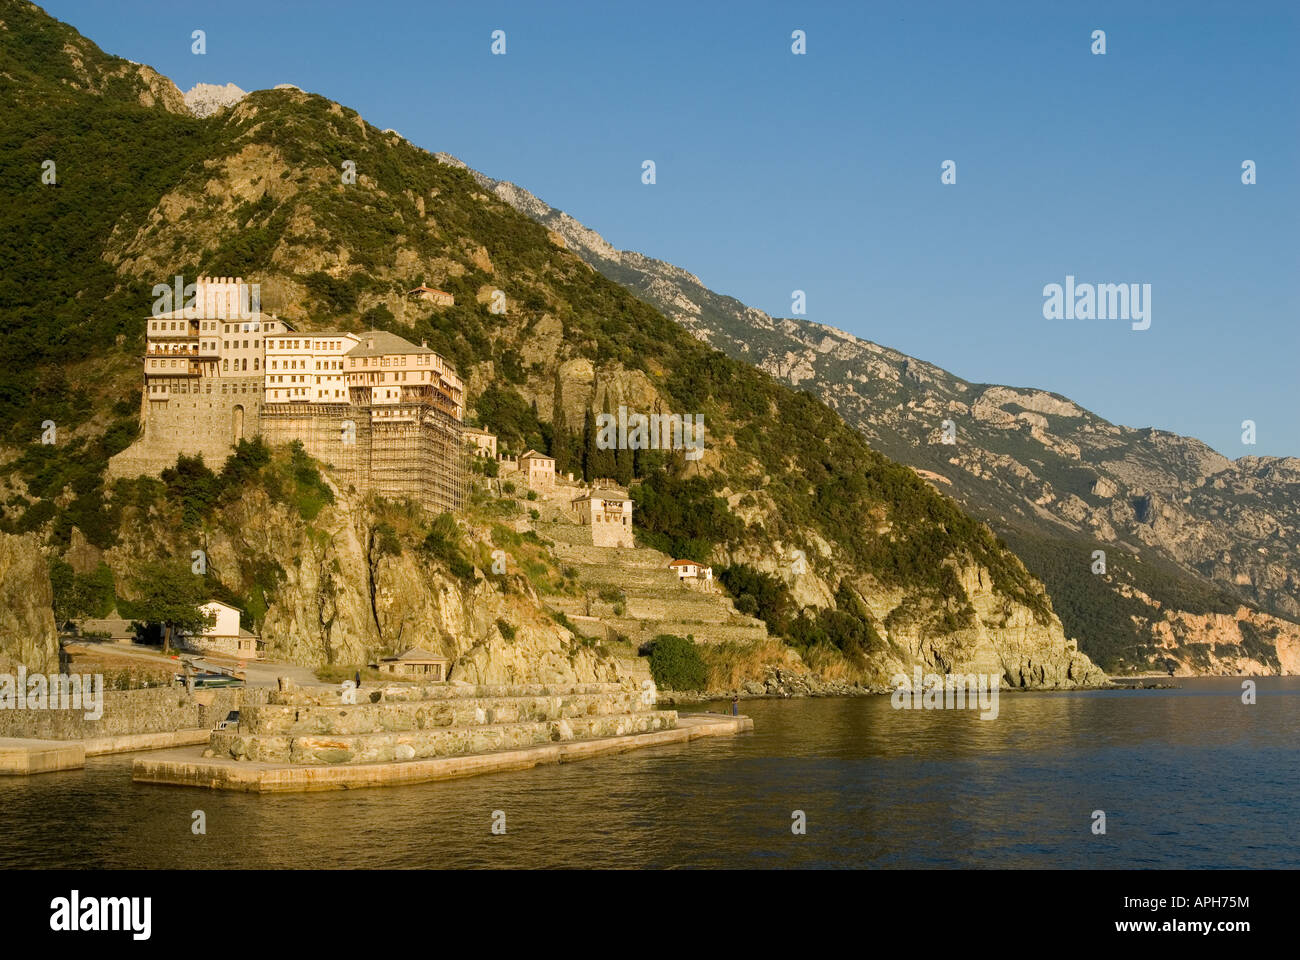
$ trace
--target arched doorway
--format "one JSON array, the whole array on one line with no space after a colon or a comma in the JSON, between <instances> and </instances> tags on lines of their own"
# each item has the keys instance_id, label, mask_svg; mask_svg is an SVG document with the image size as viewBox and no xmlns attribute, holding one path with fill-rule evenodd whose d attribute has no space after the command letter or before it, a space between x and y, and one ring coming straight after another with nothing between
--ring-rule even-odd
<instances>
[{"instance_id":1,"label":"arched doorway","mask_svg":"<svg viewBox=\"0 0 1300 960\"><path fill-rule=\"evenodd\" d=\"M235 405L232 411L232 444L236 445L243 439L244 417L244 407L241 405Z\"/></svg>"}]
</instances>

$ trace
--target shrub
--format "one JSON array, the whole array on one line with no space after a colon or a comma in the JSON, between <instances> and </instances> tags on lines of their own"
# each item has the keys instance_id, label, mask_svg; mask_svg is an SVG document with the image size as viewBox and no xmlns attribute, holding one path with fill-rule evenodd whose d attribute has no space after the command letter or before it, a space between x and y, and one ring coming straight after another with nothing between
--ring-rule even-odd
<instances>
[{"instance_id":1,"label":"shrub","mask_svg":"<svg viewBox=\"0 0 1300 960\"><path fill-rule=\"evenodd\" d=\"M444 513L435 518L420 548L428 555L444 563L453 575L463 580L471 580L474 576L474 567L465 554L461 541L460 531L452 514Z\"/></svg>"},{"instance_id":2,"label":"shrub","mask_svg":"<svg viewBox=\"0 0 1300 960\"><path fill-rule=\"evenodd\" d=\"M680 691L703 689L707 682L707 669L694 644L688 639L669 634L663 634L655 638L651 645L650 656L650 668L655 681L659 687Z\"/></svg>"}]
</instances>

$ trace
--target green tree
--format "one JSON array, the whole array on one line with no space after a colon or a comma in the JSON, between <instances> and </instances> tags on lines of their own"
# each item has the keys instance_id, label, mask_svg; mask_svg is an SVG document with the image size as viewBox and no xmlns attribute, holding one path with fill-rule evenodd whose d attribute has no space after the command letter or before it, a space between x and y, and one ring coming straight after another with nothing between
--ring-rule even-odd
<instances>
[{"instance_id":1,"label":"green tree","mask_svg":"<svg viewBox=\"0 0 1300 960\"><path fill-rule=\"evenodd\" d=\"M661 634L652 641L650 656L650 668L657 686L677 691L702 690L707 682L707 670L693 642L677 635Z\"/></svg>"},{"instance_id":2,"label":"green tree","mask_svg":"<svg viewBox=\"0 0 1300 960\"><path fill-rule=\"evenodd\" d=\"M595 422L594 415L591 409L587 408L585 412L582 440L581 459L582 474L584 481L590 481L593 477L593 453L595 449Z\"/></svg>"},{"instance_id":3,"label":"green tree","mask_svg":"<svg viewBox=\"0 0 1300 960\"><path fill-rule=\"evenodd\" d=\"M170 652L172 638L177 631L192 635L199 633L213 624L214 617L200 608L210 599L204 578L194 574L182 561L147 563L133 583L139 598L131 603L133 619L145 625L155 625L161 628L163 639L163 653Z\"/></svg>"},{"instance_id":4,"label":"green tree","mask_svg":"<svg viewBox=\"0 0 1300 960\"><path fill-rule=\"evenodd\" d=\"M620 485L627 486L633 478L634 472L634 450L619 448L615 453L614 477Z\"/></svg>"},{"instance_id":5,"label":"green tree","mask_svg":"<svg viewBox=\"0 0 1300 960\"><path fill-rule=\"evenodd\" d=\"M557 374L557 385L554 397L551 426L552 430L551 448L548 452L556 461L555 467L557 476L575 469L572 460L572 439L568 429L562 404Z\"/></svg>"},{"instance_id":6,"label":"green tree","mask_svg":"<svg viewBox=\"0 0 1300 960\"><path fill-rule=\"evenodd\" d=\"M599 442L595 442L591 454L593 478L613 478L616 471L615 448L611 447L602 449ZM610 402L607 394L603 414L610 414L609 406ZM602 431L598 429L593 433L598 441Z\"/></svg>"}]
</instances>

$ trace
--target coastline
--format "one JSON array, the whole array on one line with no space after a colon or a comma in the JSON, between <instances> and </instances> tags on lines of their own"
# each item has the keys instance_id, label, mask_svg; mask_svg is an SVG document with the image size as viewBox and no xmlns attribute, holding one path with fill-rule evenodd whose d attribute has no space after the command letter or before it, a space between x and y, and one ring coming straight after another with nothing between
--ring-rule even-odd
<instances>
[{"instance_id":1,"label":"coastline","mask_svg":"<svg viewBox=\"0 0 1300 960\"><path fill-rule=\"evenodd\" d=\"M664 688L658 692L658 702L669 706L697 704L736 698L740 700L886 696L893 694L892 687L821 681L803 674L783 674L779 670L763 682L749 681L740 688L700 691L677 691ZM1000 693L1029 693L1127 689L1178 689L1178 680L1199 678L1171 677L1163 673L1145 673L1132 675L1108 676L1107 683L1064 686L1044 686L1027 688L1001 686ZM1204 675L1229 677L1234 675Z\"/></svg>"}]
</instances>

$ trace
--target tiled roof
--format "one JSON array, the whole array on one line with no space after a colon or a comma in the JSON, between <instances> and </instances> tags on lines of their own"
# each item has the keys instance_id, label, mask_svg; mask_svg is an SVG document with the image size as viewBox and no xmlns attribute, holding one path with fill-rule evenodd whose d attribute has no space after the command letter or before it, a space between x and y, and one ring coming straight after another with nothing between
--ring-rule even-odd
<instances>
[{"instance_id":1,"label":"tiled roof","mask_svg":"<svg viewBox=\"0 0 1300 960\"><path fill-rule=\"evenodd\" d=\"M416 345L395 334L386 331L372 330L358 335L360 341L356 346L346 353L346 357L371 357L398 354L431 354L435 352L427 347Z\"/></svg>"},{"instance_id":2,"label":"tiled roof","mask_svg":"<svg viewBox=\"0 0 1300 960\"><path fill-rule=\"evenodd\" d=\"M385 657L384 660L390 661L394 660L403 661L442 660L447 660L447 658L418 647L412 647L394 657Z\"/></svg>"}]
</instances>

